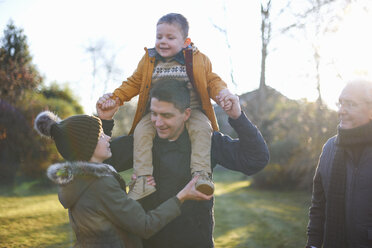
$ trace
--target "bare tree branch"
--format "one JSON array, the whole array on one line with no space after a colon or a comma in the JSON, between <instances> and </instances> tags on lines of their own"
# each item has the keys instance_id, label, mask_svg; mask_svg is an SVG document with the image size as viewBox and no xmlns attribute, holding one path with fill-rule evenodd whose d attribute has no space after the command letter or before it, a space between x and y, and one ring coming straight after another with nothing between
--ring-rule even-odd
<instances>
[{"instance_id":1,"label":"bare tree branch","mask_svg":"<svg viewBox=\"0 0 372 248\"><path fill-rule=\"evenodd\" d=\"M228 30L217 25L212 22L213 27L217 29L218 31L224 35L225 39L225 43L228 49L229 53L230 74L231 82L235 87L236 89L237 85L234 78L234 74L232 58L231 48L231 44L229 39ZM227 14L226 6L224 3L223 9L225 18L226 18Z\"/></svg>"}]
</instances>

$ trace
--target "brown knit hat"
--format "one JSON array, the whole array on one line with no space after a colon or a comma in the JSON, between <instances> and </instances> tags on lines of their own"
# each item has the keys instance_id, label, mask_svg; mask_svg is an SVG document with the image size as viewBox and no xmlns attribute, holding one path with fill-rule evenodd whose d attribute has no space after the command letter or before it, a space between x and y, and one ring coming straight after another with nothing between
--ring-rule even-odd
<instances>
[{"instance_id":1,"label":"brown knit hat","mask_svg":"<svg viewBox=\"0 0 372 248\"><path fill-rule=\"evenodd\" d=\"M54 139L57 148L59 152L63 157L65 159L69 161L89 161L91 158L94 152L98 142L100 132L102 128L101 120L95 116L83 115L78 115L72 116L61 121L56 115L48 111L40 112L35 120L34 125L35 130L42 136L51 137Z\"/></svg>"}]
</instances>

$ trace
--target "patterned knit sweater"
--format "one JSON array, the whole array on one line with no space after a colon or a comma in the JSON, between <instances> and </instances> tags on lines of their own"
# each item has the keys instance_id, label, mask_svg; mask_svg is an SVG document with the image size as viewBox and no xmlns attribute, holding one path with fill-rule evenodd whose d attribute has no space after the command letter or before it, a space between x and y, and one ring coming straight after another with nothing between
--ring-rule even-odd
<instances>
[{"instance_id":1,"label":"patterned knit sweater","mask_svg":"<svg viewBox=\"0 0 372 248\"><path fill-rule=\"evenodd\" d=\"M166 79L175 79L182 82L185 82L190 91L190 105L191 109L201 109L201 102L198 96L196 91L192 85L187 75L186 70L186 66L181 64L173 58L163 60L165 59L157 59L152 76L152 86L156 84L159 80Z\"/></svg>"}]
</instances>

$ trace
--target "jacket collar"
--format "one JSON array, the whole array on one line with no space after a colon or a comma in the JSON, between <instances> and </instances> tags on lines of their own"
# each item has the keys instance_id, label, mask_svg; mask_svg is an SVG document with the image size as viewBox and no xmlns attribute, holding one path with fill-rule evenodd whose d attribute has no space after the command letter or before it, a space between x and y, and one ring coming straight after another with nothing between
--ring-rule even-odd
<instances>
[{"instance_id":1,"label":"jacket collar","mask_svg":"<svg viewBox=\"0 0 372 248\"><path fill-rule=\"evenodd\" d=\"M117 171L111 166L106 164L100 163L95 163L79 161L75 161L73 162L67 162L54 164L49 167L47 171L47 175L50 180L59 185L65 185L73 181L75 177L80 176L100 177L113 175L111 174Z\"/></svg>"},{"instance_id":2,"label":"jacket collar","mask_svg":"<svg viewBox=\"0 0 372 248\"><path fill-rule=\"evenodd\" d=\"M150 57L154 57L156 61L160 61L164 62L167 60L159 54L156 50L155 48L150 48L149 50L148 48L149 55ZM183 50L185 49L183 49L172 58L171 57L170 61L176 60L175 61L182 65L185 65L185 60Z\"/></svg>"},{"instance_id":3,"label":"jacket collar","mask_svg":"<svg viewBox=\"0 0 372 248\"><path fill-rule=\"evenodd\" d=\"M197 47L193 43L186 48L182 49L179 53L175 55L173 59L182 65L186 65L185 64L184 50L188 49L192 49L193 51L193 53L197 53L198 51ZM155 48L151 48L149 49L145 48L147 51L149 55L149 57L155 58L156 61L162 60L160 61L165 61L165 57L164 59L160 54L158 54Z\"/></svg>"},{"instance_id":4,"label":"jacket collar","mask_svg":"<svg viewBox=\"0 0 372 248\"><path fill-rule=\"evenodd\" d=\"M336 144L337 145L347 147L353 147L362 145L363 146L372 144L372 121L371 121L366 124L361 126L350 129L341 129L339 125L338 128L337 139L335 140Z\"/></svg>"}]
</instances>

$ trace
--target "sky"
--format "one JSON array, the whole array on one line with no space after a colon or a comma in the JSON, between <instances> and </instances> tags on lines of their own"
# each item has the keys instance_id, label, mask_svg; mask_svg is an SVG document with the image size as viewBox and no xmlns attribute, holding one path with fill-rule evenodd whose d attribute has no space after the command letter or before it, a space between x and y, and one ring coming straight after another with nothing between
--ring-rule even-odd
<instances>
[{"instance_id":1,"label":"sky","mask_svg":"<svg viewBox=\"0 0 372 248\"><path fill-rule=\"evenodd\" d=\"M27 37L33 61L44 78L47 85L54 81L62 85L67 84L79 99L87 114L93 114L97 98L107 92L111 92L132 74L144 52L144 47L154 47L156 24L157 20L165 14L172 12L181 13L188 19L190 27L189 36L199 50L210 58L214 71L225 81L232 92L239 95L258 88L260 77L261 49L260 38L260 25L261 19L259 1L233 0L190 0L186 2L174 0L138 0L134 1L120 0L66 0L62 1L52 0L0 0L0 36L11 18L17 27L22 28ZM372 1L360 0L361 4L357 4L342 14L344 20L338 27L338 31L318 40L322 58L321 69L321 84L322 98L329 107L334 109L338 96L346 81L361 77L371 78L372 74L372 34L369 26L372 22L372 12L366 12L364 7L372 8ZM292 99L304 99L315 102L317 95L311 44L307 37L294 38L282 36L272 41L272 45L267 61L267 84ZM88 48L103 43L102 53L114 63L115 69L108 83L104 83L107 77L98 59L97 65L100 69L93 78L93 65L91 53L87 52ZM227 29L231 50L226 46L226 38L214 25ZM235 84L231 82L230 69L233 68Z\"/></svg>"}]
</instances>

